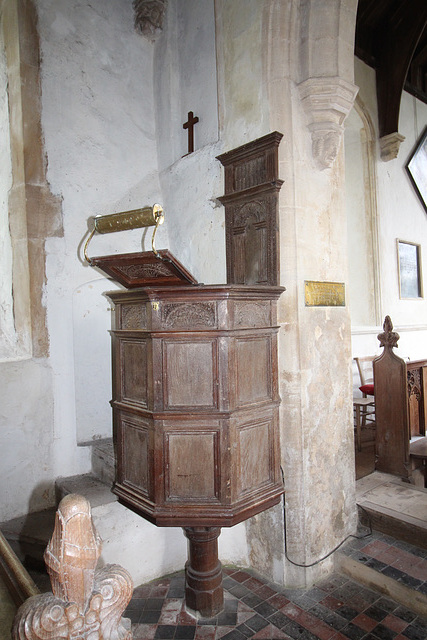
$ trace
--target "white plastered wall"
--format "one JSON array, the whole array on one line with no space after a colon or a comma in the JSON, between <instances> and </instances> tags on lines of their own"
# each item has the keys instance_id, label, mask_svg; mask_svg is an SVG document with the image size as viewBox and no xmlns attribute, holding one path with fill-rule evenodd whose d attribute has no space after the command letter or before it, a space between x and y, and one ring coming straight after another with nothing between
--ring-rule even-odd
<instances>
[{"instance_id":1,"label":"white plastered wall","mask_svg":"<svg viewBox=\"0 0 427 640\"><path fill-rule=\"evenodd\" d=\"M396 239L421 244L422 270L425 279L427 264L427 215L412 186L405 167L427 123L427 106L404 91L401 100L399 123L399 133L405 136L397 158L388 162L383 162L379 155L379 146L377 142L374 156L376 179L376 219L372 223L377 225L378 253L373 258L379 271L378 311L379 319L378 324L366 322L364 326L352 318L352 348L353 356L362 356L381 352L377 336L386 315L391 317L394 327L400 333L400 338L397 356L413 359L427 358L427 302L424 289L424 298L413 300L406 300L399 297L398 265ZM359 94L377 132L377 118L375 72L369 67L355 57L355 80L360 88ZM347 177L351 182L349 191L355 186L351 175L347 170ZM365 283L360 280L358 285L364 287Z\"/></svg>"},{"instance_id":2,"label":"white plastered wall","mask_svg":"<svg viewBox=\"0 0 427 640\"><path fill-rule=\"evenodd\" d=\"M11 68L19 65L18 35L13 2L3 2L0 6L2 27L7 24L9 42L15 42L9 48L9 61L5 54L2 28L0 38L0 128L1 132L0 155L0 346L0 449L2 453L2 462L0 466L0 522L33 510L45 509L54 502L52 449L53 417L52 374L47 360L43 358L33 359L31 355L31 322L29 292L28 249L25 208L15 211L14 221L9 220L9 196L15 181L19 183L19 177L12 176L11 123L9 117L11 106L8 102ZM15 127L23 121L18 117L14 118ZM19 132L13 131L15 138L20 138Z\"/></svg>"}]
</instances>

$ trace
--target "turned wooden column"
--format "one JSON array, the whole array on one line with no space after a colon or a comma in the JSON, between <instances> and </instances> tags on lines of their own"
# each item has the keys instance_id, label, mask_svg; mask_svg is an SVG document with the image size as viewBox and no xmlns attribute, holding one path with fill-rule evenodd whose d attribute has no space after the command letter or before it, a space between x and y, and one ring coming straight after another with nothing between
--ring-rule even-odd
<instances>
[{"instance_id":1,"label":"turned wooden column","mask_svg":"<svg viewBox=\"0 0 427 640\"><path fill-rule=\"evenodd\" d=\"M221 529L220 527L185 527L184 532L189 541L188 560L185 567L186 579L186 604L189 608L199 612L201 616L209 618L218 614L223 608L222 568L218 556L218 539Z\"/></svg>"}]
</instances>

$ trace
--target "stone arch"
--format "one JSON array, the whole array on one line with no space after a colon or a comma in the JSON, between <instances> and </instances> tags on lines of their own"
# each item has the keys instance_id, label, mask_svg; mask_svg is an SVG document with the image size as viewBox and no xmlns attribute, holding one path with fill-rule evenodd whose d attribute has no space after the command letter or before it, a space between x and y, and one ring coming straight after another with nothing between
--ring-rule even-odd
<instances>
[{"instance_id":1,"label":"stone arch","mask_svg":"<svg viewBox=\"0 0 427 640\"><path fill-rule=\"evenodd\" d=\"M369 114L361 99L357 96L353 113L348 118L345 136L346 156L346 179L349 267L349 288L350 308L352 316L352 326L379 325L381 321L378 232L377 217L377 185L375 165L376 149L376 135L374 126ZM352 307L352 303L357 299L357 305Z\"/></svg>"}]
</instances>

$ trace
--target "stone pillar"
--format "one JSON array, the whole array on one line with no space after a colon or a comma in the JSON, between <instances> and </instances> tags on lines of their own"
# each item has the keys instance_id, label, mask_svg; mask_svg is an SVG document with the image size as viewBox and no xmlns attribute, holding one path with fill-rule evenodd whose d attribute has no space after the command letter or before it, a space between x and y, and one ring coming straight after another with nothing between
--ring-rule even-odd
<instances>
[{"instance_id":1,"label":"stone pillar","mask_svg":"<svg viewBox=\"0 0 427 640\"><path fill-rule=\"evenodd\" d=\"M352 88L353 52L351 39L354 35L357 2L328 0L317 15L318 2L270 2L265 35L269 44L268 67L271 130L283 131L284 137L279 149L280 175L284 182L280 195L280 226L281 284L287 288L280 302L279 373L281 406L281 442L285 489L285 543L287 559L283 558L283 580L287 586L307 586L333 569L333 557L321 560L355 529L356 516L351 381L351 329L348 307L305 306L304 284L306 280L345 283L347 279L346 225L344 199L344 166L341 140L335 145L336 153L329 163L319 163L313 152L313 142L299 84L311 77L318 77L312 85L321 90L320 69L325 69L325 84L333 76L338 87Z\"/></svg>"}]
</instances>

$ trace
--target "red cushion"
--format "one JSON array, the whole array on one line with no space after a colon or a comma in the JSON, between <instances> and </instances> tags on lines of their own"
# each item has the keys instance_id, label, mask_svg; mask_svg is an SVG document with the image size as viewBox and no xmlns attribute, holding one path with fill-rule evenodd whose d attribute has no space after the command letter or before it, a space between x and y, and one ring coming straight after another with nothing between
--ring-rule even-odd
<instances>
[{"instance_id":1,"label":"red cushion","mask_svg":"<svg viewBox=\"0 0 427 640\"><path fill-rule=\"evenodd\" d=\"M374 384L365 384L367 385L363 385L360 387L359 388L361 392L366 394L369 395L374 395Z\"/></svg>"}]
</instances>

